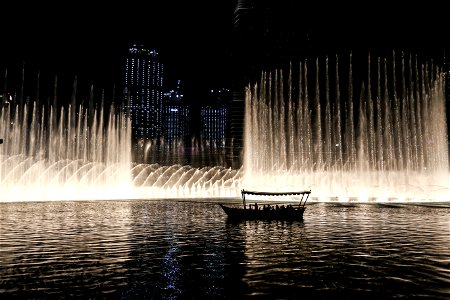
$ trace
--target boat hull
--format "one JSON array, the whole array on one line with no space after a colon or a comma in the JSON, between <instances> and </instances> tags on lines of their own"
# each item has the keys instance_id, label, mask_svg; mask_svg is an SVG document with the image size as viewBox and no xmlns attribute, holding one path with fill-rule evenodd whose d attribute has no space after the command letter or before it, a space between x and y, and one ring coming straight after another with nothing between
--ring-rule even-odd
<instances>
[{"instance_id":1,"label":"boat hull","mask_svg":"<svg viewBox=\"0 0 450 300\"><path fill-rule=\"evenodd\" d=\"M268 210L258 209L260 210L251 209L247 209L235 207L226 206L222 204L219 204L224 211L230 219L239 220L294 220L303 221L303 214L305 210L305 207L298 207L287 209L280 209L276 210L274 209Z\"/></svg>"}]
</instances>

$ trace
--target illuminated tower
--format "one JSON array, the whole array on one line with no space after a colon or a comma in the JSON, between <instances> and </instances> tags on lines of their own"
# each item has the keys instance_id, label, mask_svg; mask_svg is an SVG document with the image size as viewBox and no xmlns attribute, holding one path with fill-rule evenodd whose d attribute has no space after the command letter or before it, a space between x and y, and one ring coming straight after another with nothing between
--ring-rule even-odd
<instances>
[{"instance_id":1,"label":"illuminated tower","mask_svg":"<svg viewBox=\"0 0 450 300\"><path fill-rule=\"evenodd\" d=\"M229 89L218 89L216 90L211 90L209 96L209 103L201 108L201 133L203 138L207 143L209 145L214 148L221 148L225 147L225 143L226 133L228 129L229 107L228 109L231 96Z\"/></svg>"},{"instance_id":2,"label":"illuminated tower","mask_svg":"<svg viewBox=\"0 0 450 300\"><path fill-rule=\"evenodd\" d=\"M158 140L161 136L162 103L163 93L163 74L164 68L161 62L157 51L147 49L139 45L135 44L128 49L125 66L125 87L124 91L128 106L132 127L132 131L134 156L134 160L138 162L143 162L145 146L150 140Z\"/></svg>"},{"instance_id":3,"label":"illuminated tower","mask_svg":"<svg viewBox=\"0 0 450 300\"><path fill-rule=\"evenodd\" d=\"M189 106L185 103L183 94L181 88L181 81L178 80L176 88L164 93L163 110L162 118L163 124L162 130L165 143L171 143L184 144L185 140L189 138L190 134L189 121Z\"/></svg>"},{"instance_id":4,"label":"illuminated tower","mask_svg":"<svg viewBox=\"0 0 450 300\"><path fill-rule=\"evenodd\" d=\"M152 152L153 155L152 162L156 162L169 165L174 164L186 164L184 149L190 137L190 110L189 106L185 101L181 86L181 81L178 79L176 88L170 90L164 93L162 109L162 138L159 145L155 145L155 147L159 147L159 152Z\"/></svg>"},{"instance_id":5,"label":"illuminated tower","mask_svg":"<svg viewBox=\"0 0 450 300\"><path fill-rule=\"evenodd\" d=\"M226 139L228 136L230 120L229 119L230 112L229 112L232 95L229 89L222 88L210 90L204 103L200 109L200 135L202 154L202 160L203 164L214 165L229 165L229 162L226 162L228 154L227 151L229 150L226 144Z\"/></svg>"}]
</instances>

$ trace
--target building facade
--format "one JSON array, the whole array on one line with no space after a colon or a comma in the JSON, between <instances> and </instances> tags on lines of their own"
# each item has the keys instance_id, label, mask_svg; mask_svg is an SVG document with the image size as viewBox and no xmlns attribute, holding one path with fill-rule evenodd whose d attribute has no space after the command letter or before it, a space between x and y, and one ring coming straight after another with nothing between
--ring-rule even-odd
<instances>
[{"instance_id":1,"label":"building facade","mask_svg":"<svg viewBox=\"0 0 450 300\"><path fill-rule=\"evenodd\" d=\"M229 125L229 105L231 98L231 92L227 89L224 88L220 89L210 90L209 96L205 104L201 108L200 114L201 118L201 134L202 138L206 143L208 145L215 148L224 148L226 145L226 141Z\"/></svg>"},{"instance_id":2,"label":"building facade","mask_svg":"<svg viewBox=\"0 0 450 300\"><path fill-rule=\"evenodd\" d=\"M135 162L140 162L144 161L146 144L150 141L160 138L162 133L162 112L163 90L164 68L157 51L144 48L142 45L133 44L129 49L125 60L124 93L124 98L126 102L126 106L131 120L133 144L133 158Z\"/></svg>"},{"instance_id":3,"label":"building facade","mask_svg":"<svg viewBox=\"0 0 450 300\"><path fill-rule=\"evenodd\" d=\"M178 80L176 88L164 93L163 100L162 127L162 134L164 138L164 142L167 144L185 144L185 142L190 136L190 111L189 107L185 102L183 93L181 87L181 81Z\"/></svg>"},{"instance_id":4,"label":"building facade","mask_svg":"<svg viewBox=\"0 0 450 300\"><path fill-rule=\"evenodd\" d=\"M202 151L204 152L205 162L211 165L231 165L227 156L230 151L227 144L227 139L229 135L230 125L230 115L231 91L225 88L210 90L205 103L200 109L200 133L202 144Z\"/></svg>"}]
</instances>

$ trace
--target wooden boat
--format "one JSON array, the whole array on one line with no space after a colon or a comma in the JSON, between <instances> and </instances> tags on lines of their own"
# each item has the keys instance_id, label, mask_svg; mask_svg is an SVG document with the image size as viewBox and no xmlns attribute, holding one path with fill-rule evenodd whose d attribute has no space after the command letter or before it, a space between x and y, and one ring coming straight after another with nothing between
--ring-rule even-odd
<instances>
[{"instance_id":1,"label":"wooden boat","mask_svg":"<svg viewBox=\"0 0 450 300\"><path fill-rule=\"evenodd\" d=\"M287 192L263 192L242 190L241 193L243 201L242 207L227 206L223 204L219 204L230 219L241 220L303 220L303 215L306 208L305 205L311 191ZM267 196L274 197L293 196L297 196L301 197L298 202L299 203L294 205L290 204L285 204L282 202L275 204L267 202L267 204L259 204L256 202L247 206L245 195Z\"/></svg>"}]
</instances>

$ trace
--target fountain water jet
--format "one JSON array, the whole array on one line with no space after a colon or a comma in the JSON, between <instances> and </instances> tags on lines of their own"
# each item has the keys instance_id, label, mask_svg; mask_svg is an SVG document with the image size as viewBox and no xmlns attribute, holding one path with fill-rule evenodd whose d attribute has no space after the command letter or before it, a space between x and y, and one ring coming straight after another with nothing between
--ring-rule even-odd
<instances>
[{"instance_id":1,"label":"fountain water jet","mask_svg":"<svg viewBox=\"0 0 450 300\"><path fill-rule=\"evenodd\" d=\"M336 59L304 61L290 68L287 77L282 70L262 73L261 80L247 88L245 123L245 154L243 166L237 170L219 166L198 168L187 165L131 164L131 136L129 118L112 107L106 115L102 106L98 111L72 105L57 112L55 106L39 107L37 102L14 107L4 106L0 112L0 135L5 141L0 147L0 201L85 200L108 199L190 198L209 197L239 197L241 189L297 190L313 189L312 201L449 201L449 175L448 144L443 86L444 80L442 72L432 64L419 64L416 57L394 57L390 59L369 59L365 71L354 67L351 56L345 64Z\"/></svg>"},{"instance_id":2,"label":"fountain water jet","mask_svg":"<svg viewBox=\"0 0 450 300\"><path fill-rule=\"evenodd\" d=\"M131 160L131 128L129 119L124 114L111 107L105 118L104 109L90 111L80 106L76 112L71 105L66 111L63 107L58 115L50 105L48 112L43 108L39 110L36 102L31 105L26 104L22 107L4 106L0 112L0 135L5 139L0 148L0 202L15 201L82 200L170 198L219 197L237 197L240 185L240 170L232 170L221 166L196 168L189 166L174 165L144 164L132 165Z\"/></svg>"},{"instance_id":3,"label":"fountain water jet","mask_svg":"<svg viewBox=\"0 0 450 300\"><path fill-rule=\"evenodd\" d=\"M260 80L248 88L246 97L244 178L243 183L246 188L263 189L275 186L282 190L312 189L318 200L357 201L449 201L449 169L443 73L431 64L419 64L417 57L403 55L396 59L395 54L389 59L368 60L365 68L355 68L351 54L343 67L337 56L332 64L329 59L300 62L298 68L291 66L288 74L282 70L263 72ZM354 76L354 69L359 72L360 82Z\"/></svg>"},{"instance_id":4,"label":"fountain water jet","mask_svg":"<svg viewBox=\"0 0 450 300\"><path fill-rule=\"evenodd\" d=\"M76 112L70 105L66 112L63 106L58 114L51 105L46 112L44 105L41 109L36 102L19 107L4 106L1 111L0 122L0 133L4 138L4 143L0 148L0 197L1 201L45 200L112 199L123 196L124 191L131 187L130 164L130 135L128 121L122 116L116 114L112 106L107 121L103 121L103 108L99 112L95 111L91 115L81 105ZM92 123L87 122L92 116Z\"/></svg>"}]
</instances>

